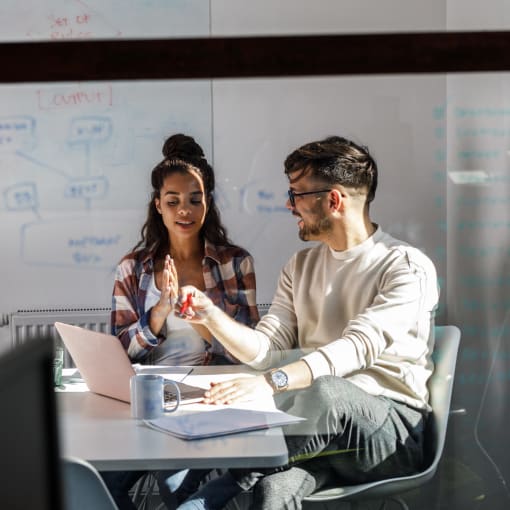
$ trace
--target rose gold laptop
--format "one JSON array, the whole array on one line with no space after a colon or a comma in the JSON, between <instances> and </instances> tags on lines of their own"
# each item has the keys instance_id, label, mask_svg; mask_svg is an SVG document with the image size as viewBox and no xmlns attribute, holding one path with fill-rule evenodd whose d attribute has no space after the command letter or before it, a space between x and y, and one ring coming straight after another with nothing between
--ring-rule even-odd
<instances>
[{"instance_id":1,"label":"rose gold laptop","mask_svg":"<svg viewBox=\"0 0 510 510\"><path fill-rule=\"evenodd\" d=\"M55 327L81 375L90 391L126 402L130 403L130 377L136 373L128 356L118 338L115 336L55 321ZM176 381L178 384L181 395L181 404L202 401L205 389ZM173 386L167 385L168 390L165 391L165 402L168 403L175 399L175 395L170 391ZM183 377L191 370L182 372ZM161 375L165 376L164 372L162 367Z\"/></svg>"}]
</instances>

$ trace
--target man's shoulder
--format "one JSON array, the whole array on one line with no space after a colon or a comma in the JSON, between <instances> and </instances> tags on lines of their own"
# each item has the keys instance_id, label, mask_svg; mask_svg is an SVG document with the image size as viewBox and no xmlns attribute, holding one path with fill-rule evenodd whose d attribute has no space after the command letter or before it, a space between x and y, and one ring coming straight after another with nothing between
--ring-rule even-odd
<instances>
[{"instance_id":1,"label":"man's shoulder","mask_svg":"<svg viewBox=\"0 0 510 510\"><path fill-rule=\"evenodd\" d=\"M404 258L411 264L416 264L421 266L425 266L430 268L434 268L434 264L430 258L425 252L424 250L407 242L394 237L387 233L382 233L376 245L382 250L386 251L388 257L398 259Z\"/></svg>"},{"instance_id":2,"label":"man's shoulder","mask_svg":"<svg viewBox=\"0 0 510 510\"><path fill-rule=\"evenodd\" d=\"M304 248L295 252L288 260L287 265L300 266L307 264L315 264L318 260L328 250L327 246L323 243L316 243L318 244L308 247Z\"/></svg>"}]
</instances>

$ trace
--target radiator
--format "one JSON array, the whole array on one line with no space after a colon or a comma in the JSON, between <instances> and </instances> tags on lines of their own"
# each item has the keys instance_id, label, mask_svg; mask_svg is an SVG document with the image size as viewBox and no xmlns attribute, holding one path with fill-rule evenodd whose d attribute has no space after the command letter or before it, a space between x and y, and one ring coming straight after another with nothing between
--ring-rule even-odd
<instances>
[{"instance_id":1,"label":"radiator","mask_svg":"<svg viewBox=\"0 0 510 510\"><path fill-rule=\"evenodd\" d=\"M270 303L259 303L261 304L257 304L257 306L259 314L260 317L264 316L268 311L271 305Z\"/></svg>"},{"instance_id":2,"label":"radiator","mask_svg":"<svg viewBox=\"0 0 510 510\"><path fill-rule=\"evenodd\" d=\"M64 309L51 309L21 310L11 314L9 320L12 346L14 347L34 337L38 337L50 335L55 341L57 345L61 345L60 337L54 326L55 321L62 322L79 326L84 328L106 333L110 333L110 308L86 308ZM258 304L257 306L261 317L266 314L271 304ZM64 367L73 366L72 360L66 350L64 350Z\"/></svg>"},{"instance_id":3,"label":"radiator","mask_svg":"<svg viewBox=\"0 0 510 510\"><path fill-rule=\"evenodd\" d=\"M55 321L62 322L79 326L84 328L106 333L110 332L110 308L85 308L67 309L63 309L51 309L21 310L11 314L9 322L12 346L14 347L30 339L50 335L55 341L56 345L62 345L61 340L59 335L54 326ZM67 351L64 349L64 367L69 367L74 365Z\"/></svg>"}]
</instances>

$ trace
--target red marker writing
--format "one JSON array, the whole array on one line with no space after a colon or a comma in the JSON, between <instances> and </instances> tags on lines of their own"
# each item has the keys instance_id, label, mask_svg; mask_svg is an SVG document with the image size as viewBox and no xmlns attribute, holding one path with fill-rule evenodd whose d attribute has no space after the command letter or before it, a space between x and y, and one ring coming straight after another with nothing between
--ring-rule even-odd
<instances>
[{"instance_id":1,"label":"red marker writing","mask_svg":"<svg viewBox=\"0 0 510 510\"><path fill-rule=\"evenodd\" d=\"M191 293L188 293L185 300L181 306L179 313L180 315L184 315L189 306L191 305L192 295Z\"/></svg>"}]
</instances>

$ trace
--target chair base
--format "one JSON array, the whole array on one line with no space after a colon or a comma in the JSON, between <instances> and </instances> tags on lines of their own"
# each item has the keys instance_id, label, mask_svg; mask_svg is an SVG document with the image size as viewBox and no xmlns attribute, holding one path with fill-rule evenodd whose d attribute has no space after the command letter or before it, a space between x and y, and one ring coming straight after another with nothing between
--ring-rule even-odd
<instances>
[{"instance_id":1,"label":"chair base","mask_svg":"<svg viewBox=\"0 0 510 510\"><path fill-rule=\"evenodd\" d=\"M303 503L303 510L338 510L341 508L348 508L351 510L360 510L364 508L367 510L389 510L396 506L402 510L410 510L407 504L400 496L392 496L378 502L377 506L370 504L375 502L377 500L350 500L342 499L338 500L332 499L323 500L317 499L311 499L307 498ZM390 505L390 503L395 503L395 505Z\"/></svg>"}]
</instances>

